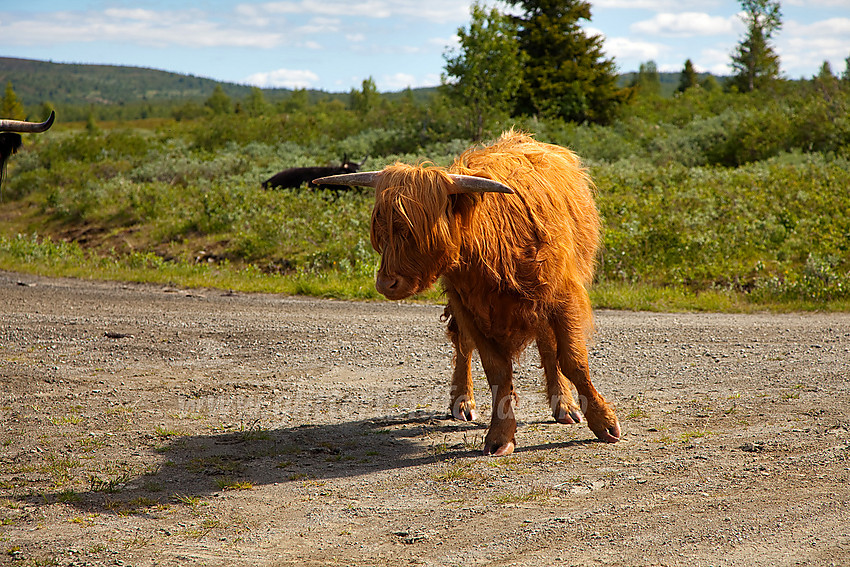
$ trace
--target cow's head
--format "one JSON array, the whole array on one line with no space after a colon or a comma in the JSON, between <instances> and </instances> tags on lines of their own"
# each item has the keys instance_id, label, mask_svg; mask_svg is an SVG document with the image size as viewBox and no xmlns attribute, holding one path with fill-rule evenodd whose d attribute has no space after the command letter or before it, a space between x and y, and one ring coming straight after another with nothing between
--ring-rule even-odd
<instances>
[{"instance_id":1,"label":"cow's head","mask_svg":"<svg viewBox=\"0 0 850 567\"><path fill-rule=\"evenodd\" d=\"M43 132L51 127L55 119L55 112L51 111L49 118L45 121L40 123L4 119L0 119L0 182L1 184L5 173L6 160L20 149L22 142L20 133L38 133Z\"/></svg>"},{"instance_id":2,"label":"cow's head","mask_svg":"<svg viewBox=\"0 0 850 567\"><path fill-rule=\"evenodd\" d=\"M480 177L450 174L441 168L414 166L398 163L378 171L332 176L314 180L314 183L375 187L375 201L371 222L371 243L381 255L381 263L376 278L376 289L391 300L403 299L428 288L457 259L461 243L459 238L461 229L457 221L456 195L487 192L514 193L510 188L498 182Z\"/></svg>"},{"instance_id":3,"label":"cow's head","mask_svg":"<svg viewBox=\"0 0 850 567\"><path fill-rule=\"evenodd\" d=\"M358 162L349 161L347 154L344 154L343 159L341 166L341 169L348 173L358 173L359 169L368 158L364 158L364 160L358 163Z\"/></svg>"}]
</instances>

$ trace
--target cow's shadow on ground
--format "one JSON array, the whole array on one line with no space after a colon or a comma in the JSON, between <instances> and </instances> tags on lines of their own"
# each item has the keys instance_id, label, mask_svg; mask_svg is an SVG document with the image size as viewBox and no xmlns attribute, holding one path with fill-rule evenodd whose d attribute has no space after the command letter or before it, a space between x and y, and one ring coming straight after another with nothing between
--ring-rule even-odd
<instances>
[{"instance_id":1,"label":"cow's shadow on ground","mask_svg":"<svg viewBox=\"0 0 850 567\"><path fill-rule=\"evenodd\" d=\"M486 425L479 422L457 422L446 416L414 415L399 417L383 417L331 424L306 424L274 429L243 427L238 430L206 435L175 436L151 450L166 457L165 463L148 472L102 478L93 474L90 490L68 497L68 491L25 496L20 499L31 505L46 505L61 501L90 512L146 515L150 506L173 502L191 502L219 493L282 483L307 483L369 475L386 471L416 468L457 459L480 457ZM598 442L589 438L517 447L515 454L553 450Z\"/></svg>"}]
</instances>

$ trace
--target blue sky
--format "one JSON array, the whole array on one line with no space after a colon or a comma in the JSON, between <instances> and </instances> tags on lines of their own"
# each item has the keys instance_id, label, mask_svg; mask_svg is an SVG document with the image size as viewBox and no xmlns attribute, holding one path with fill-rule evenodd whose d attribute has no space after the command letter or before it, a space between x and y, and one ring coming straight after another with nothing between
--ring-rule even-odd
<instances>
[{"instance_id":1,"label":"blue sky","mask_svg":"<svg viewBox=\"0 0 850 567\"><path fill-rule=\"evenodd\" d=\"M371 76L382 91L439 84L446 49L456 45L456 30L468 24L470 0L240 0L157 0L145 2L120 0L2 0L0 7L0 56L65 62L128 65L159 69L263 87L304 87L344 93ZM622 72L635 71L642 62L654 60L661 71L679 71L689 57L700 71L728 74L730 55L744 33L737 0L591 0L593 19L583 27L605 37L605 50ZM843 72L850 52L850 0L782 0L783 27L774 40L786 78L812 77L826 59L836 74Z\"/></svg>"}]
</instances>

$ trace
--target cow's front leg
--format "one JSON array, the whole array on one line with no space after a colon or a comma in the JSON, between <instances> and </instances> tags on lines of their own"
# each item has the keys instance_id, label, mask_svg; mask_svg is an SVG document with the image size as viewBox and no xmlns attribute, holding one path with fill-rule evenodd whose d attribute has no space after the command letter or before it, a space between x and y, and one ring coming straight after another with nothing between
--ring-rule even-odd
<instances>
[{"instance_id":1,"label":"cow's front leg","mask_svg":"<svg viewBox=\"0 0 850 567\"><path fill-rule=\"evenodd\" d=\"M451 314L451 305L446 308L445 316L448 320L447 332L454 346L454 367L451 386L450 399L450 410L453 418L463 421L474 421L477 417L475 406L471 373L471 358L474 348L474 343L468 335L461 332L456 320Z\"/></svg>"},{"instance_id":2,"label":"cow's front leg","mask_svg":"<svg viewBox=\"0 0 850 567\"><path fill-rule=\"evenodd\" d=\"M485 439L484 455L502 456L511 454L515 447L516 420L514 413L515 399L512 382L512 358L508 351L483 335L476 325L471 315L456 292L447 284L447 293L449 297L450 314L453 321L457 323L458 337L462 340L470 341L477 348L491 391L493 402L491 424ZM471 382L469 386L471 393Z\"/></svg>"}]
</instances>

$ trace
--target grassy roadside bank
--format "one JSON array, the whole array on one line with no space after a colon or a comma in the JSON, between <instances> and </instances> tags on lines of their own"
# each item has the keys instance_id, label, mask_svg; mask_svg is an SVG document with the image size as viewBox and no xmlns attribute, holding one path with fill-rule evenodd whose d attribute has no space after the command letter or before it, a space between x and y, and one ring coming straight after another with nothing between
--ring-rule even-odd
<instances>
[{"instance_id":1,"label":"grassy roadside bank","mask_svg":"<svg viewBox=\"0 0 850 567\"><path fill-rule=\"evenodd\" d=\"M269 274L252 265L239 266L226 261L219 263L166 260L152 253L134 253L118 256L99 256L74 243L21 235L0 237L0 269L42 276L145 283L190 289L209 288L249 293L265 293L308 296L346 300L377 301L385 300L374 288L372 276L340 271L303 272L283 274ZM675 312L689 311L742 313L763 311L774 312L816 311L837 312L850 311L850 301L775 300L755 301L747 294L726 290L710 290L698 292L677 286L655 286L643 284L618 282L602 282L592 286L591 296L595 308L638 311ZM443 299L439 289L433 289L412 300L440 303Z\"/></svg>"}]
</instances>

